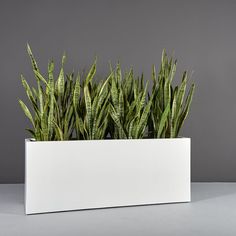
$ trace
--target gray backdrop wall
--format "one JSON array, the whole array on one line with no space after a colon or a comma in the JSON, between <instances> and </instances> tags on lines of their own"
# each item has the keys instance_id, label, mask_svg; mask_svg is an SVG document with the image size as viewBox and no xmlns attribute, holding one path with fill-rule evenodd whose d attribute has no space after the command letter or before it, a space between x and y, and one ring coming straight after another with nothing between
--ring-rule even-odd
<instances>
[{"instance_id":1,"label":"gray backdrop wall","mask_svg":"<svg viewBox=\"0 0 236 236\"><path fill-rule=\"evenodd\" d=\"M194 70L193 79L197 86L191 112L183 130L183 135L192 137L192 181L236 181L236 158L235 154L236 144L235 140L236 122L236 74L235 70L236 58L236 1L167 1L134 1L130 0L118 1L67 1L25 1L1 0L0 5L0 127L0 183L7 183L23 182L24 178L24 139L27 135L24 129L29 124L18 105L18 98L26 99L19 77L22 72L32 85L34 81L26 51L26 42L30 43L36 57L41 68L46 68L48 60L52 57L59 63L62 53L66 51L68 58L66 66L67 70L83 68L91 64L95 55L98 55L98 73L101 77L108 69L108 63L109 59L114 63L119 59L124 68L133 65L137 73L144 72L148 78L152 63L159 64L162 49L166 48L170 54L173 50L178 60L178 76L183 69Z\"/></svg>"}]
</instances>

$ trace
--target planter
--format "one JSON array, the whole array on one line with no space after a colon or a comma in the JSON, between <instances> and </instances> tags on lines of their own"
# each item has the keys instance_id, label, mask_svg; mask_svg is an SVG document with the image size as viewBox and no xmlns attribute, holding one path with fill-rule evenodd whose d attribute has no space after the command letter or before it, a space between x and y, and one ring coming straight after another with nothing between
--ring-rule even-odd
<instances>
[{"instance_id":1,"label":"planter","mask_svg":"<svg viewBox=\"0 0 236 236\"><path fill-rule=\"evenodd\" d=\"M190 138L177 138L175 139L157 139L103 140L81 141L41 141L37 142L26 139L25 144L25 210L26 214L73 210L96 208L124 206L165 203L182 202L190 202Z\"/></svg>"}]
</instances>

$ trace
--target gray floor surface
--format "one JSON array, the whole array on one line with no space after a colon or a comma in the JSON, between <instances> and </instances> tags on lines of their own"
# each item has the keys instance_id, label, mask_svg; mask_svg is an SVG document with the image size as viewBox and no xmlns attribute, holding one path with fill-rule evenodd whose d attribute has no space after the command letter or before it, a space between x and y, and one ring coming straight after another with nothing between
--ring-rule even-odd
<instances>
[{"instance_id":1,"label":"gray floor surface","mask_svg":"<svg viewBox=\"0 0 236 236\"><path fill-rule=\"evenodd\" d=\"M236 183L192 183L192 202L188 203L145 206L89 210L55 213L25 216L24 211L24 187L22 184L0 185L0 236L37 236L41 235L56 236L66 235L87 236L91 235L102 236L123 236L127 235L144 236L152 235L159 236L170 236L168 235L181 236L209 236L213 235L220 236L236 236Z\"/></svg>"}]
</instances>

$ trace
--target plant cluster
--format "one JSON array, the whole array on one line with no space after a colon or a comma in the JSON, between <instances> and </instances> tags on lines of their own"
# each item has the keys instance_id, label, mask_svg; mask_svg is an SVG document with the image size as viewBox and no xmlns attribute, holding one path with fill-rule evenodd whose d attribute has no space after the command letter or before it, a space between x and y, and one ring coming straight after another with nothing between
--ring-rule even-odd
<instances>
[{"instance_id":1,"label":"plant cluster","mask_svg":"<svg viewBox=\"0 0 236 236\"><path fill-rule=\"evenodd\" d=\"M126 73L122 73L119 62L114 69L110 65L110 71L105 80L95 83L94 78L96 73L97 61L96 58L87 74L81 76L73 73L67 74L64 73L64 65L66 57L63 55L59 74L55 79L54 66L54 61L48 62L48 75L44 77L41 73L29 45L27 45L27 50L31 61L32 67L37 83L37 88L30 87L25 78L21 76L22 82L31 106L30 110L23 101L19 100L20 105L28 118L32 124L32 129L27 129L36 141L66 140L70 140L74 139L81 140L104 139L108 137L115 139L165 138L176 138L188 114L193 96L195 85L192 84L186 96L188 78L187 72L183 73L182 80L179 86L173 86L172 81L175 75L177 63L172 58L168 59L166 52L163 50L160 69L157 74L154 65L152 69L152 87L150 93L148 90L148 81L144 82L144 76L136 77L132 68Z\"/></svg>"}]
</instances>

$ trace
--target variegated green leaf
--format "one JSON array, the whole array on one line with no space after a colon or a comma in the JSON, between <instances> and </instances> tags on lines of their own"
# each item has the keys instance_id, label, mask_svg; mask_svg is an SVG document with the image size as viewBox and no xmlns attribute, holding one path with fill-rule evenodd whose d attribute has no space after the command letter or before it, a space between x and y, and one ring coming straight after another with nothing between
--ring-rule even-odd
<instances>
[{"instance_id":1,"label":"variegated green leaf","mask_svg":"<svg viewBox=\"0 0 236 236\"><path fill-rule=\"evenodd\" d=\"M58 140L64 140L63 136L63 132L62 131L55 121L53 121L55 128L57 139Z\"/></svg>"},{"instance_id":2,"label":"variegated green leaf","mask_svg":"<svg viewBox=\"0 0 236 236\"><path fill-rule=\"evenodd\" d=\"M27 51L30 58L33 70L39 71L39 69L37 65L37 63L32 52L30 47L28 43L27 46Z\"/></svg>"},{"instance_id":3,"label":"variegated green leaf","mask_svg":"<svg viewBox=\"0 0 236 236\"><path fill-rule=\"evenodd\" d=\"M118 114L116 112L115 108L111 105L110 104L109 111L109 112L115 124L118 128L120 137L123 138L125 138L126 140L127 137L120 122L120 120Z\"/></svg>"},{"instance_id":4,"label":"variegated green leaf","mask_svg":"<svg viewBox=\"0 0 236 236\"><path fill-rule=\"evenodd\" d=\"M75 84L73 94L73 103L75 111L76 113L77 109L77 108L80 96L80 78L79 74L78 74Z\"/></svg>"},{"instance_id":5,"label":"variegated green leaf","mask_svg":"<svg viewBox=\"0 0 236 236\"><path fill-rule=\"evenodd\" d=\"M95 60L91 68L90 69L88 74L85 80L85 86L86 86L90 83L91 83L92 80L96 72L96 68L97 58L95 58Z\"/></svg>"},{"instance_id":6,"label":"variegated green leaf","mask_svg":"<svg viewBox=\"0 0 236 236\"><path fill-rule=\"evenodd\" d=\"M53 127L54 111L54 80L53 75L54 67L54 63L51 61L48 66L48 70L49 82L48 82L50 90L50 105L48 119L48 123L49 137L51 137L53 132Z\"/></svg>"},{"instance_id":7,"label":"variegated green leaf","mask_svg":"<svg viewBox=\"0 0 236 236\"><path fill-rule=\"evenodd\" d=\"M86 86L85 85L84 92L85 99L86 113L86 121L88 126L89 138L89 139L93 138L91 137L92 131L92 108L91 99L88 87Z\"/></svg>"},{"instance_id":8,"label":"variegated green leaf","mask_svg":"<svg viewBox=\"0 0 236 236\"><path fill-rule=\"evenodd\" d=\"M165 109L161 117L160 123L158 129L158 135L157 133L158 138L160 138L162 133L167 121L168 121L168 116L170 109L170 104L168 104Z\"/></svg>"},{"instance_id":9,"label":"variegated green leaf","mask_svg":"<svg viewBox=\"0 0 236 236\"><path fill-rule=\"evenodd\" d=\"M35 127L34 121L32 116L28 108L22 100L19 100L20 105L25 114L29 119L34 127Z\"/></svg>"},{"instance_id":10,"label":"variegated green leaf","mask_svg":"<svg viewBox=\"0 0 236 236\"><path fill-rule=\"evenodd\" d=\"M189 91L188 95L186 99L185 106L184 110L180 117L177 133L177 136L179 132L182 127L183 124L189 112L192 101L193 96L195 88L195 86L193 83Z\"/></svg>"}]
</instances>

